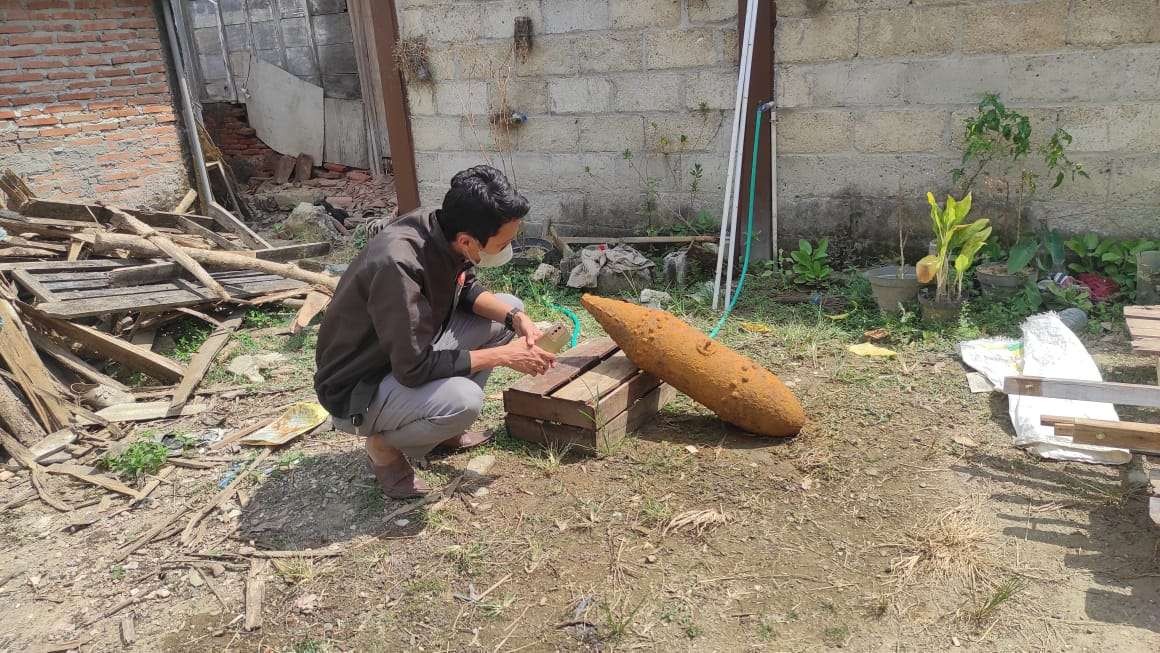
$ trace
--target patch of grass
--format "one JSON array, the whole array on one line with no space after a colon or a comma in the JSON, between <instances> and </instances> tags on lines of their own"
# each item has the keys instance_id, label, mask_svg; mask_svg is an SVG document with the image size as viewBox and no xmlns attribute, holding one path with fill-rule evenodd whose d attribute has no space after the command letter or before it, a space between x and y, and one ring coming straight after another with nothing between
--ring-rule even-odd
<instances>
[{"instance_id":1,"label":"patch of grass","mask_svg":"<svg viewBox=\"0 0 1160 653\"><path fill-rule=\"evenodd\" d=\"M974 622L982 624L995 617L999 609L1026 586L1020 578L1011 577L995 586L980 605L971 612L970 617Z\"/></svg>"},{"instance_id":2,"label":"patch of grass","mask_svg":"<svg viewBox=\"0 0 1160 653\"><path fill-rule=\"evenodd\" d=\"M274 560L274 565L277 572L288 584L298 584L310 581L315 578L316 574L315 567L313 559L301 557Z\"/></svg>"},{"instance_id":3,"label":"patch of grass","mask_svg":"<svg viewBox=\"0 0 1160 653\"><path fill-rule=\"evenodd\" d=\"M774 621L769 618L763 618L759 623L757 627L757 634L760 639L764 641L769 641L776 638L777 634Z\"/></svg>"},{"instance_id":4,"label":"patch of grass","mask_svg":"<svg viewBox=\"0 0 1160 653\"><path fill-rule=\"evenodd\" d=\"M454 565L461 574L473 575L481 570L487 555L487 549L485 544L477 542L466 545L453 545L447 548L445 555Z\"/></svg>"},{"instance_id":5,"label":"patch of grass","mask_svg":"<svg viewBox=\"0 0 1160 653\"><path fill-rule=\"evenodd\" d=\"M295 467L306 459L306 455L300 451L294 451L292 452L288 452L279 457L274 466L279 470L282 471Z\"/></svg>"},{"instance_id":6,"label":"patch of grass","mask_svg":"<svg viewBox=\"0 0 1160 653\"><path fill-rule=\"evenodd\" d=\"M101 459L101 464L107 469L114 472L123 477L137 479L144 475L156 473L166 461L168 457L168 451L167 447L157 442L145 440L141 440L132 444L121 454L116 456L108 455Z\"/></svg>"},{"instance_id":7,"label":"patch of grass","mask_svg":"<svg viewBox=\"0 0 1160 653\"><path fill-rule=\"evenodd\" d=\"M317 640L312 639L308 639L295 643L293 647L293 653L325 653L328 649L325 644Z\"/></svg>"},{"instance_id":8,"label":"patch of grass","mask_svg":"<svg viewBox=\"0 0 1160 653\"><path fill-rule=\"evenodd\" d=\"M286 323L292 318L294 314L283 309L272 309L254 308L247 312L243 322L242 328L254 328L258 329L279 326Z\"/></svg>"},{"instance_id":9,"label":"patch of grass","mask_svg":"<svg viewBox=\"0 0 1160 653\"><path fill-rule=\"evenodd\" d=\"M932 576L944 581L959 579L972 587L991 584L991 576L994 565L985 547L991 536L981 521L980 500L956 506L918 524L907 536L907 542L903 546L903 553L891 566L900 584L906 584L924 576Z\"/></svg>"},{"instance_id":10,"label":"patch of grass","mask_svg":"<svg viewBox=\"0 0 1160 653\"><path fill-rule=\"evenodd\" d=\"M110 577L116 580L121 580L125 578L127 572L124 567L118 564L115 564L110 567L109 571Z\"/></svg>"},{"instance_id":11,"label":"patch of grass","mask_svg":"<svg viewBox=\"0 0 1160 653\"><path fill-rule=\"evenodd\" d=\"M659 615L660 620L665 623L672 624L678 627L685 636L690 639L694 639L704 633L703 630L693 620L692 612L686 604L677 602L673 602L666 605Z\"/></svg>"},{"instance_id":12,"label":"patch of grass","mask_svg":"<svg viewBox=\"0 0 1160 653\"><path fill-rule=\"evenodd\" d=\"M213 328L199 320L186 320L177 323L172 332L174 340L174 348L171 356L180 361L186 362L191 359L212 332Z\"/></svg>"},{"instance_id":13,"label":"patch of grass","mask_svg":"<svg viewBox=\"0 0 1160 653\"><path fill-rule=\"evenodd\" d=\"M644 524L654 526L667 523L672 516L672 511L668 504L652 497L645 497L642 501L640 511L640 519Z\"/></svg>"},{"instance_id":14,"label":"patch of grass","mask_svg":"<svg viewBox=\"0 0 1160 653\"><path fill-rule=\"evenodd\" d=\"M446 581L438 578L418 578L407 582L404 586L404 591L408 594L418 595L425 594L433 594L445 590L447 586Z\"/></svg>"},{"instance_id":15,"label":"patch of grass","mask_svg":"<svg viewBox=\"0 0 1160 653\"><path fill-rule=\"evenodd\" d=\"M838 647L844 645L850 634L850 630L848 626L842 625L827 627L823 632L823 640L829 646Z\"/></svg>"},{"instance_id":16,"label":"patch of grass","mask_svg":"<svg viewBox=\"0 0 1160 653\"><path fill-rule=\"evenodd\" d=\"M602 604L604 619L603 639L614 642L622 639L631 632L631 628L637 616L647 601L647 597L641 599L635 606L630 605L626 597L613 603L607 604Z\"/></svg>"},{"instance_id":17,"label":"patch of grass","mask_svg":"<svg viewBox=\"0 0 1160 653\"><path fill-rule=\"evenodd\" d=\"M547 477L553 476L559 469L565 459L573 447L573 443L565 443L551 442L541 448L538 455L530 458L529 464L540 471Z\"/></svg>"}]
</instances>

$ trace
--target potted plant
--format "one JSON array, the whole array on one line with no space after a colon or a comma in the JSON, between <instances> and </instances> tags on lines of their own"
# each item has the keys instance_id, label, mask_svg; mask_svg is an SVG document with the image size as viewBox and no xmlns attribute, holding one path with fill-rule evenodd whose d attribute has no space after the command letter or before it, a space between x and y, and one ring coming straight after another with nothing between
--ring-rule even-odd
<instances>
[{"instance_id":1,"label":"potted plant","mask_svg":"<svg viewBox=\"0 0 1160 653\"><path fill-rule=\"evenodd\" d=\"M906 266L905 261L905 246L906 240L904 232L900 200L898 217L899 239L899 253L898 264L878 267L868 270L864 273L871 285L873 295L880 310L884 313L900 313L903 305L917 299L919 284L915 268Z\"/></svg>"},{"instance_id":2,"label":"potted plant","mask_svg":"<svg viewBox=\"0 0 1160 653\"><path fill-rule=\"evenodd\" d=\"M969 192L960 202L948 195L944 208L940 207L933 194L928 192L927 198L931 208L931 220L937 249L936 253L925 257L917 263L917 276L920 283L935 282L935 290L932 294L926 288L919 296L923 319L934 323L947 323L957 320L962 306L963 280L975 257L988 240L992 230L989 219L980 219L970 223L965 222L971 208L972 198ZM953 262L955 280L951 281L949 273Z\"/></svg>"},{"instance_id":3,"label":"potted plant","mask_svg":"<svg viewBox=\"0 0 1160 653\"><path fill-rule=\"evenodd\" d=\"M952 172L952 178L961 185L961 193L971 192L976 181L1002 195L1006 209L1006 230L1010 249L1006 253L998 242L992 244L991 262L976 268L976 275L984 294L1008 297L1017 294L1028 281L1037 281L1041 266L1029 267L1042 246L1052 248L1053 244L1039 242L1033 237L1025 239L1023 235L1024 209L1038 192L1039 173L1023 164L1031 150L1032 125L1028 117L1005 106L996 94L988 92L978 106L976 115L965 120L964 145L961 166ZM1082 167L1067 156L1066 149L1072 142L1072 135L1058 127L1050 138L1037 151L1048 173L1054 175L1053 189L1062 185L1069 175L1074 180L1076 176L1089 177ZM1056 249L1048 249L1054 255Z\"/></svg>"},{"instance_id":4,"label":"potted plant","mask_svg":"<svg viewBox=\"0 0 1160 653\"><path fill-rule=\"evenodd\" d=\"M983 256L992 262L979 265L975 270L975 277L986 295L1003 298L1016 296L1029 282L1033 284L1044 274L1049 275L1064 271L1066 253L1063 238L1058 230L1042 228L1039 234L1019 241L1004 253L996 242L989 242L983 251ZM999 250L998 254L988 253L987 249Z\"/></svg>"}]
</instances>

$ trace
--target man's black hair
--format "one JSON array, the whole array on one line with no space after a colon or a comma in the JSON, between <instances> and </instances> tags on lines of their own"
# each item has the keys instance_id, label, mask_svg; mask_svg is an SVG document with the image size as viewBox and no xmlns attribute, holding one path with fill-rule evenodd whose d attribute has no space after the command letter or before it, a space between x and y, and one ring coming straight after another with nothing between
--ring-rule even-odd
<instances>
[{"instance_id":1,"label":"man's black hair","mask_svg":"<svg viewBox=\"0 0 1160 653\"><path fill-rule=\"evenodd\" d=\"M480 165L461 171L452 178L451 186L444 199L438 221L448 241L452 241L461 232L465 232L484 244L506 223L523 217L531 210L528 200L514 189L504 173L490 166Z\"/></svg>"}]
</instances>

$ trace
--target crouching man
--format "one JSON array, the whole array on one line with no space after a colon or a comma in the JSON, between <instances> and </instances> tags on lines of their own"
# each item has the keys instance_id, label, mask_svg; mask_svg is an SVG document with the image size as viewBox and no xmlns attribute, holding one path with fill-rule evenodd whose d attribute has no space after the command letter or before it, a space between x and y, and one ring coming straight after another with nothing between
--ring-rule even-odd
<instances>
[{"instance_id":1,"label":"crouching man","mask_svg":"<svg viewBox=\"0 0 1160 653\"><path fill-rule=\"evenodd\" d=\"M393 498L417 497L431 490L414 472L411 460L422 460L433 448L459 449L476 446L488 440L487 434L467 431L482 410L485 383L492 369L501 366L539 376L556 363L553 355L535 345L541 335L515 296L489 293L476 281L472 268L500 266L512 259L512 243L530 206L512 187L503 173L487 165L461 171L453 179L439 211L418 210L399 217L369 242L342 277L320 327L316 358L315 388L320 402L332 415L337 429L366 437L365 446L371 468L386 495Z\"/></svg>"}]
</instances>

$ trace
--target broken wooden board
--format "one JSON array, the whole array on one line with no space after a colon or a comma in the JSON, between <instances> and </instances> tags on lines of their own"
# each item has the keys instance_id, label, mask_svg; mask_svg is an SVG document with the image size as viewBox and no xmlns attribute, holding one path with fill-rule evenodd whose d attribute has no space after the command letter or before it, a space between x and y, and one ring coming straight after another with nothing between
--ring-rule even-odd
<instances>
[{"instance_id":1,"label":"broken wooden board","mask_svg":"<svg viewBox=\"0 0 1160 653\"><path fill-rule=\"evenodd\" d=\"M45 468L48 473L66 475L81 481L136 499L140 499L140 493L111 477L97 473L94 468L77 465L60 463Z\"/></svg>"},{"instance_id":2,"label":"broken wooden board","mask_svg":"<svg viewBox=\"0 0 1160 653\"><path fill-rule=\"evenodd\" d=\"M131 369L142 372L160 381L168 383L176 383L185 375L183 366L165 357L95 329L52 317L32 307L20 304L21 314L29 319L40 332L54 339L67 348L73 342L106 359L120 363Z\"/></svg>"},{"instance_id":3,"label":"broken wooden board","mask_svg":"<svg viewBox=\"0 0 1160 653\"><path fill-rule=\"evenodd\" d=\"M213 363L218 354L241 324L245 315L244 311L238 310L210 334L202 344L186 368L186 374L176 388L170 404L171 408L178 409L186 403Z\"/></svg>"},{"instance_id":4,"label":"broken wooden board","mask_svg":"<svg viewBox=\"0 0 1160 653\"><path fill-rule=\"evenodd\" d=\"M1129 306L1124 308L1125 321L1132 340L1132 347L1135 352L1142 354L1160 356L1160 306Z\"/></svg>"},{"instance_id":5,"label":"broken wooden board","mask_svg":"<svg viewBox=\"0 0 1160 653\"><path fill-rule=\"evenodd\" d=\"M110 286L119 286L136 285L180 277L183 270L178 264L170 262L159 262L134 266L126 266L114 271L110 271L108 277ZM267 261L284 262L325 255L331 251L330 243L307 243L309 244L294 245L256 250L241 250L233 251L234 254L244 255ZM207 264L208 269L216 269L212 264Z\"/></svg>"},{"instance_id":6,"label":"broken wooden board","mask_svg":"<svg viewBox=\"0 0 1160 653\"><path fill-rule=\"evenodd\" d=\"M78 437L77 433L71 428L67 428L55 432L48 435L40 441L30 446L29 449L38 464L50 456L63 450L68 446L77 441Z\"/></svg>"},{"instance_id":7,"label":"broken wooden board","mask_svg":"<svg viewBox=\"0 0 1160 653\"><path fill-rule=\"evenodd\" d=\"M68 393L45 367L32 342L21 315L9 300L0 298L0 356L29 401L32 409L45 432L51 433L68 425L72 411L66 398Z\"/></svg>"},{"instance_id":8,"label":"broken wooden board","mask_svg":"<svg viewBox=\"0 0 1160 653\"><path fill-rule=\"evenodd\" d=\"M1123 405L1160 407L1160 386L1111 382L1105 382L1020 376L1005 377L1004 392L1009 395L1036 396L1079 401L1102 402Z\"/></svg>"},{"instance_id":9,"label":"broken wooden board","mask_svg":"<svg viewBox=\"0 0 1160 653\"><path fill-rule=\"evenodd\" d=\"M1160 455L1160 425L1143 423L1053 416L1041 416L1041 424L1054 427L1056 435L1071 437L1073 442L1099 446L1127 449L1135 453L1142 453L1150 455Z\"/></svg>"},{"instance_id":10,"label":"broken wooden board","mask_svg":"<svg viewBox=\"0 0 1160 653\"><path fill-rule=\"evenodd\" d=\"M266 573L270 563L268 559L252 559L250 569L246 579L245 590L245 614L243 628L248 631L254 631L261 627L263 622L262 611L265 593Z\"/></svg>"},{"instance_id":11,"label":"broken wooden board","mask_svg":"<svg viewBox=\"0 0 1160 653\"><path fill-rule=\"evenodd\" d=\"M311 320L326 309L332 298L330 294L314 291L310 291L305 300L304 304L297 313L290 327L290 334L297 334L310 324Z\"/></svg>"},{"instance_id":12,"label":"broken wooden board","mask_svg":"<svg viewBox=\"0 0 1160 653\"><path fill-rule=\"evenodd\" d=\"M209 409L209 404L185 404L179 408L172 408L169 401L162 400L160 401L117 404L97 411L96 415L112 423L142 421L199 415ZM84 426L86 421L78 420Z\"/></svg>"},{"instance_id":13,"label":"broken wooden board","mask_svg":"<svg viewBox=\"0 0 1160 653\"><path fill-rule=\"evenodd\" d=\"M363 101L334 98L324 98L324 144L323 161L337 163L356 168L364 169L369 167L367 134Z\"/></svg>"},{"instance_id":14,"label":"broken wooden board","mask_svg":"<svg viewBox=\"0 0 1160 653\"><path fill-rule=\"evenodd\" d=\"M29 334L37 349L47 354L70 371L97 384L106 386L122 392L129 392L130 388L96 369L76 355L47 336L32 330Z\"/></svg>"},{"instance_id":15,"label":"broken wooden board","mask_svg":"<svg viewBox=\"0 0 1160 653\"><path fill-rule=\"evenodd\" d=\"M72 319L118 313L128 311L158 311L210 303L217 299L202 286L179 279L169 283L172 289L105 295L96 295L38 304L38 308L48 315ZM303 286L302 282L269 275L257 279L223 283L224 287L235 300ZM127 287L128 290L141 287Z\"/></svg>"}]
</instances>

